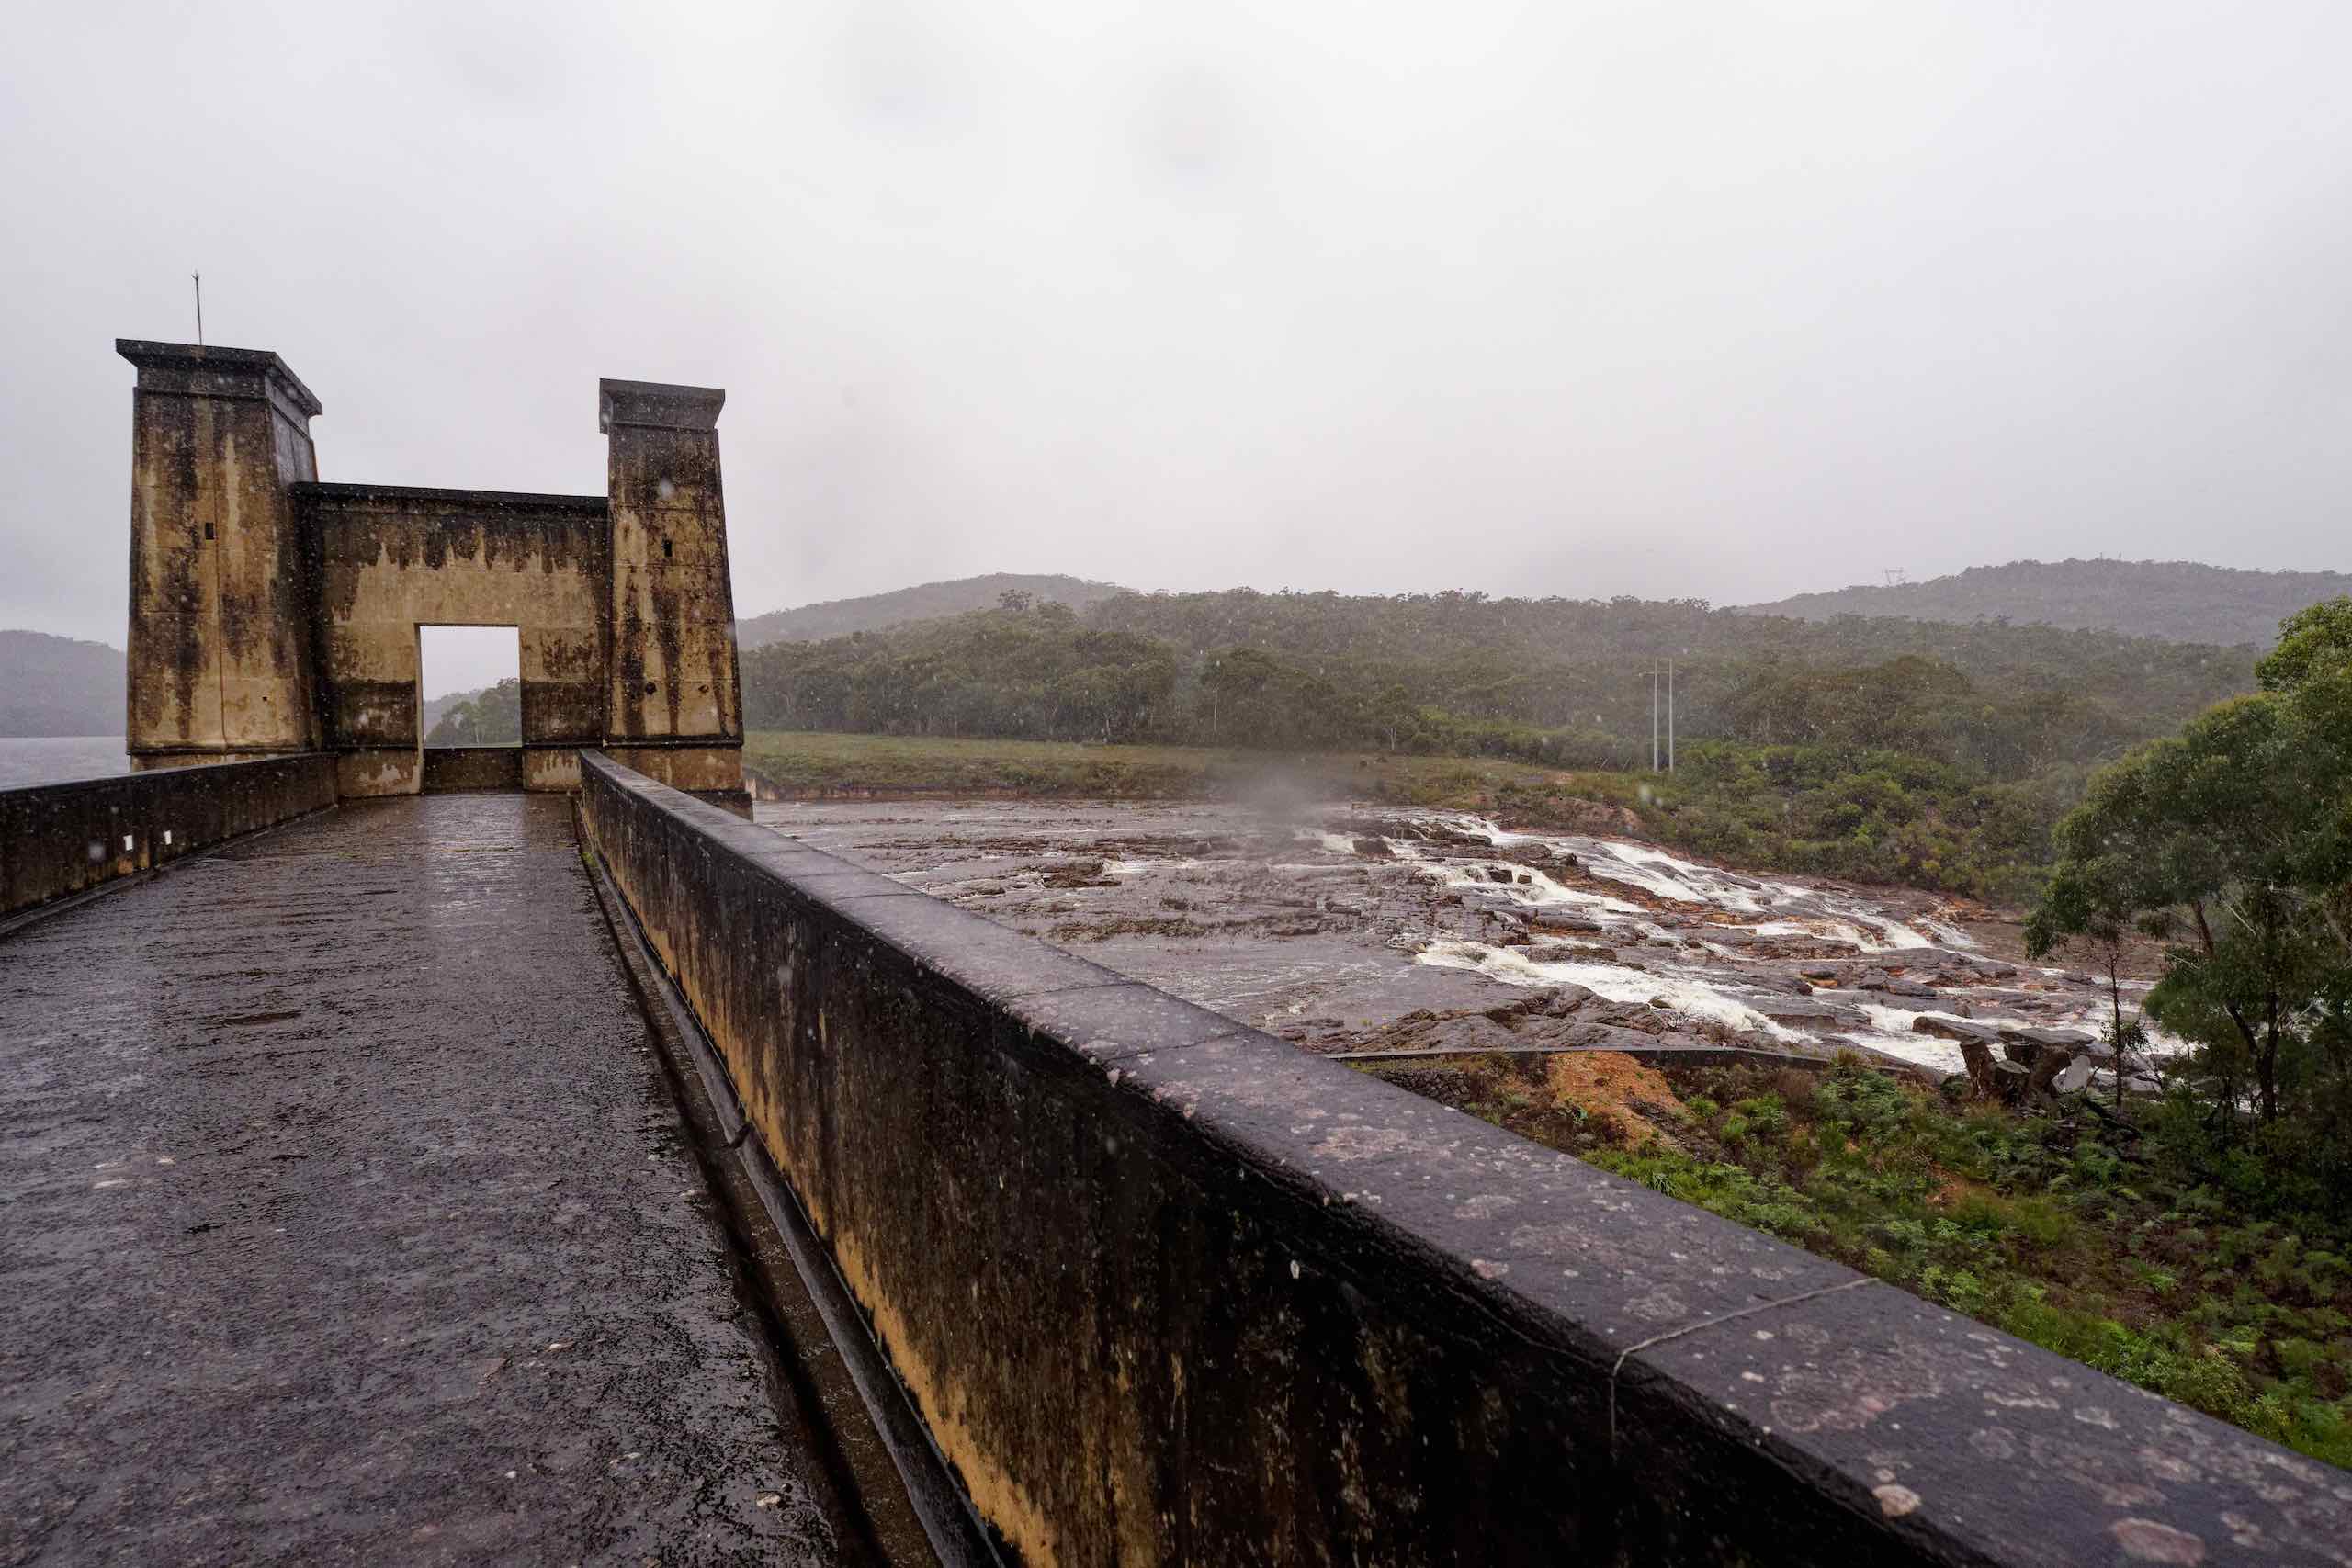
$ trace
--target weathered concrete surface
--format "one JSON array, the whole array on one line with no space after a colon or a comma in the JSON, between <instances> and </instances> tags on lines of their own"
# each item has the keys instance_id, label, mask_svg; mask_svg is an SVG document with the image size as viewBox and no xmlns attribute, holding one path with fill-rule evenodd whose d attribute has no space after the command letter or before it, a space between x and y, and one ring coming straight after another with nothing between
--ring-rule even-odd
<instances>
[{"instance_id":1,"label":"weathered concrete surface","mask_svg":"<svg viewBox=\"0 0 2352 1568\"><path fill-rule=\"evenodd\" d=\"M750 796L741 784L740 751L734 743L724 745L693 744L661 746L617 743L608 748L608 754L628 767L672 787L729 806L743 817L750 815Z\"/></svg>"},{"instance_id":2,"label":"weathered concrete surface","mask_svg":"<svg viewBox=\"0 0 2352 1568\"><path fill-rule=\"evenodd\" d=\"M112 880L153 869L228 840L333 806L336 799L334 759L314 752L306 756L177 767L119 777L0 791L0 920Z\"/></svg>"},{"instance_id":3,"label":"weathered concrete surface","mask_svg":"<svg viewBox=\"0 0 2352 1568\"><path fill-rule=\"evenodd\" d=\"M451 795L346 806L0 939L0 1562L827 1562L841 1555L813 1441L779 1419L770 1364L744 1303L573 845L566 802L548 796Z\"/></svg>"},{"instance_id":4,"label":"weathered concrete surface","mask_svg":"<svg viewBox=\"0 0 2352 1568\"><path fill-rule=\"evenodd\" d=\"M319 591L320 642L330 745L414 748L418 740L419 626L434 625L515 626L518 637L523 740L539 746L594 745L604 733L610 529L605 498L537 495L396 486L320 485L306 487L297 496L312 532Z\"/></svg>"},{"instance_id":5,"label":"weathered concrete surface","mask_svg":"<svg viewBox=\"0 0 2352 1568\"><path fill-rule=\"evenodd\" d=\"M318 400L275 353L121 340L117 351L139 368L134 394L127 746L137 768L168 764L175 754L300 752L317 748L308 608L300 531L288 487L316 477L308 420L322 412Z\"/></svg>"},{"instance_id":6,"label":"weathered concrete surface","mask_svg":"<svg viewBox=\"0 0 2352 1568\"><path fill-rule=\"evenodd\" d=\"M525 787L525 751L520 746L435 747L423 750L423 788L425 793L476 790L519 791Z\"/></svg>"},{"instance_id":7,"label":"weathered concrete surface","mask_svg":"<svg viewBox=\"0 0 2352 1568\"><path fill-rule=\"evenodd\" d=\"M606 735L620 744L650 738L724 745L741 739L741 713L717 423L726 395L719 389L606 379L600 382L600 426L608 436L608 486L612 527L612 652Z\"/></svg>"},{"instance_id":8,"label":"weathered concrete surface","mask_svg":"<svg viewBox=\"0 0 2352 1568\"><path fill-rule=\"evenodd\" d=\"M587 757L582 807L602 858L729 1065L738 1092L985 1517L1033 1562L1785 1563L2352 1562L2352 1481L2335 1472L1806 1254L1356 1073Z\"/></svg>"}]
</instances>

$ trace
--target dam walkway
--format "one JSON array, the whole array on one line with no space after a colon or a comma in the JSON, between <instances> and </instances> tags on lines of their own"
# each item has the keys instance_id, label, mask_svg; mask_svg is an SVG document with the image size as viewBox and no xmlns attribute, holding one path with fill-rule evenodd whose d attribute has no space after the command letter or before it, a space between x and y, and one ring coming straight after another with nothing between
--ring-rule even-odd
<instances>
[{"instance_id":1,"label":"dam walkway","mask_svg":"<svg viewBox=\"0 0 2352 1568\"><path fill-rule=\"evenodd\" d=\"M0 794L0 1562L1048 1563L1815 1564L2352 1563L2352 1483L2345 1473L1768 1236L1357 1072L689 795L594 749L580 750L578 792L343 798L329 753L208 764Z\"/></svg>"},{"instance_id":2,"label":"dam walkway","mask_svg":"<svg viewBox=\"0 0 2352 1568\"><path fill-rule=\"evenodd\" d=\"M0 936L0 1561L868 1561L871 1552L743 1280L581 859L565 797L519 795L437 795L343 805Z\"/></svg>"}]
</instances>

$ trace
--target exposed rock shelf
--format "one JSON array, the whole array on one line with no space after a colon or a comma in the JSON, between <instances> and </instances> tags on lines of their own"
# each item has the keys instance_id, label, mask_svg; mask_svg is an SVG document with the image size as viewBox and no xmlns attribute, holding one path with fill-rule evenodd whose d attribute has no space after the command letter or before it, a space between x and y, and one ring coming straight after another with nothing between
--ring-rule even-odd
<instances>
[{"instance_id":1,"label":"exposed rock shelf","mask_svg":"<svg viewBox=\"0 0 2352 1568\"><path fill-rule=\"evenodd\" d=\"M2094 976L2025 962L2016 926L1987 911L1921 892L1745 874L1618 838L1511 833L1483 818L1434 811L992 801L763 804L760 820L1319 1052L1553 1044L1736 1045L1823 1056L1849 1048L1944 1074L1963 1069L1963 1043L1980 1042L2023 1071L2047 1045L2078 1045L2102 1032L2108 998Z\"/></svg>"}]
</instances>

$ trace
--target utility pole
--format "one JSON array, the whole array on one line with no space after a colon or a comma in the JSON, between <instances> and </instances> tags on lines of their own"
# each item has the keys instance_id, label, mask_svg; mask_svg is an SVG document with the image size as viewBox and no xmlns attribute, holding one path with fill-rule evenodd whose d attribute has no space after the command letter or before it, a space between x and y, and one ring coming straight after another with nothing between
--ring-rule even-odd
<instances>
[{"instance_id":1,"label":"utility pole","mask_svg":"<svg viewBox=\"0 0 2352 1568\"><path fill-rule=\"evenodd\" d=\"M1655 658L1649 676L1653 688L1653 773L1659 771L1659 697L1658 672Z\"/></svg>"},{"instance_id":2,"label":"utility pole","mask_svg":"<svg viewBox=\"0 0 2352 1568\"><path fill-rule=\"evenodd\" d=\"M195 272L191 274L194 286L197 332L197 343L200 348L204 344L202 317L200 272Z\"/></svg>"},{"instance_id":3,"label":"utility pole","mask_svg":"<svg viewBox=\"0 0 2352 1568\"><path fill-rule=\"evenodd\" d=\"M1675 687L1674 683L1675 661L1669 658L1668 666L1667 750L1667 771L1672 773L1675 769L1674 738L1675 734Z\"/></svg>"}]
</instances>

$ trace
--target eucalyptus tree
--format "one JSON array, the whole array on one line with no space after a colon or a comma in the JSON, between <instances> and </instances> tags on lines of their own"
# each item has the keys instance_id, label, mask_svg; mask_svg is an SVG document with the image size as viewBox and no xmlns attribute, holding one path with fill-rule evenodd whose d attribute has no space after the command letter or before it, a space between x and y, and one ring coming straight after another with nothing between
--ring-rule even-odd
<instances>
[{"instance_id":1,"label":"eucalyptus tree","mask_svg":"<svg viewBox=\"0 0 2352 1568\"><path fill-rule=\"evenodd\" d=\"M2261 691L2220 704L2092 777L2084 803L2057 828L2058 863L2027 933L2037 953L2073 936L2113 943L2134 922L2172 937L2163 977L2146 999L2150 1015L2200 1047L2220 1119L2230 1123L2245 1098L2265 1128L2297 1111L2330 1133L2329 1160L2352 1170L2352 1040L2346 1006L2352 1001L2352 598L2312 606L2283 624L2280 644L2257 668Z\"/></svg>"}]
</instances>

